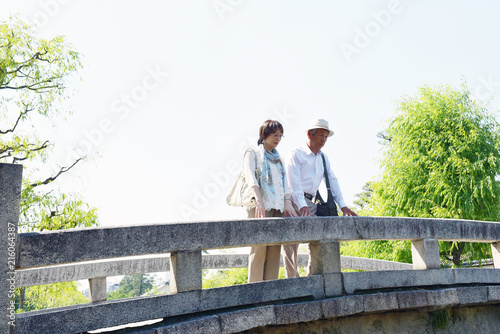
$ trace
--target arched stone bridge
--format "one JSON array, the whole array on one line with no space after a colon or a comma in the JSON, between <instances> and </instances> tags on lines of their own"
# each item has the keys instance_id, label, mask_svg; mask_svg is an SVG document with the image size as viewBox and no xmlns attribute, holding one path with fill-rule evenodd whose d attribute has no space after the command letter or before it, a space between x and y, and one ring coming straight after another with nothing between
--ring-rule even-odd
<instances>
[{"instance_id":1,"label":"arched stone bridge","mask_svg":"<svg viewBox=\"0 0 500 334\"><path fill-rule=\"evenodd\" d=\"M500 224L480 221L383 217L338 217L278 218L92 228L17 234L22 169L20 165L0 164L0 189L1 269L5 278L0 284L0 303L1 308L0 333L83 333L121 325L152 320L157 323L126 330L131 333L291 333L295 332L324 333L376 332L383 333L427 332L437 329L452 332L485 333L498 332L500 325ZM202 255L203 250L241 247L259 244L311 243L312 276L202 290L202 268L246 266L246 256L233 255L218 257ZM13 288L82 279L89 279L92 301L86 304L15 314L10 314ZM168 271L171 277L170 294L106 301L106 277L134 273ZM411 240L413 265L374 260L340 257L339 242L350 240ZM491 243L494 268L447 269L440 266L438 240ZM363 272L341 272L341 268L368 270Z\"/></svg>"}]
</instances>

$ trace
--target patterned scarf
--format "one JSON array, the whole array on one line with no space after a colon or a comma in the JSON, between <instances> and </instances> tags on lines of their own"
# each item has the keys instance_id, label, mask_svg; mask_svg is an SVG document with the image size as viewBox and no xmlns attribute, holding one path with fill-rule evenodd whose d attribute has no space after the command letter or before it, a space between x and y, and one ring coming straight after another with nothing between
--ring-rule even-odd
<instances>
[{"instance_id":1,"label":"patterned scarf","mask_svg":"<svg viewBox=\"0 0 500 334\"><path fill-rule=\"evenodd\" d=\"M277 168L281 172L282 182L282 186L284 186L284 182L285 170L279 154L275 148L272 152L265 150L262 144L258 146L261 159L260 174L260 179L262 194L265 200L265 202L269 202L270 198L275 198L275 189L273 183L270 166L270 162L276 164Z\"/></svg>"}]
</instances>

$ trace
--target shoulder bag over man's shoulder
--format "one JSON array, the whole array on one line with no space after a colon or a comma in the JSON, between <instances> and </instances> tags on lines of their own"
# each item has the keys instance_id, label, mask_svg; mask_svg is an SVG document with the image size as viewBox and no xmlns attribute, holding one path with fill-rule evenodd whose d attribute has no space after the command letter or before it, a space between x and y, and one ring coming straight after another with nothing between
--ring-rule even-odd
<instances>
[{"instance_id":1,"label":"shoulder bag over man's shoulder","mask_svg":"<svg viewBox=\"0 0 500 334\"><path fill-rule=\"evenodd\" d=\"M325 159L323 153L321 153L324 169L324 174L327 190L327 202L325 203L320 194L318 189L315 198L315 203L317 206L316 216L338 216L337 206L334 200L331 192L330 185Z\"/></svg>"}]
</instances>

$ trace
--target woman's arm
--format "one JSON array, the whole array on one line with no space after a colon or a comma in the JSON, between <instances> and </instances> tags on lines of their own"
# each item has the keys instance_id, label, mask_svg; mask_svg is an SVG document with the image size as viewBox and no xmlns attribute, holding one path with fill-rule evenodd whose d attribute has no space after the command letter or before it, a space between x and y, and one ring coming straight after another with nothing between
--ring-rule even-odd
<instances>
[{"instance_id":1,"label":"woman's arm","mask_svg":"<svg viewBox=\"0 0 500 334\"><path fill-rule=\"evenodd\" d=\"M253 190L256 201L256 205L255 218L264 218L265 216L265 207L260 190L261 189L257 186L253 186L252 189Z\"/></svg>"},{"instance_id":2,"label":"woman's arm","mask_svg":"<svg viewBox=\"0 0 500 334\"><path fill-rule=\"evenodd\" d=\"M292 197L290 193L289 193L284 196L284 200L285 216L290 217L296 217L298 216L296 211L292 203Z\"/></svg>"},{"instance_id":3,"label":"woman's arm","mask_svg":"<svg viewBox=\"0 0 500 334\"><path fill-rule=\"evenodd\" d=\"M285 195L284 198L284 202L285 216L290 217L294 217L298 216L294 207L293 206L293 200L291 192L286 175L285 174L284 181L284 191Z\"/></svg>"},{"instance_id":4,"label":"woman's arm","mask_svg":"<svg viewBox=\"0 0 500 334\"><path fill-rule=\"evenodd\" d=\"M250 185L255 197L256 203L256 207L255 218L265 218L265 207L260 190L259 182L256 178L255 173L256 164L255 163L255 150L248 150L245 154L243 168L246 182Z\"/></svg>"}]
</instances>

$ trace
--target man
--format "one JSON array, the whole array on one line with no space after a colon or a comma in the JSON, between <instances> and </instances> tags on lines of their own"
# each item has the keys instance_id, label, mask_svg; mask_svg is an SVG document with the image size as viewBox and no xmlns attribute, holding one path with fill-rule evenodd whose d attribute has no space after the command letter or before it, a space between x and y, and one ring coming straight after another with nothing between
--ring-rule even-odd
<instances>
[{"instance_id":1,"label":"man","mask_svg":"<svg viewBox=\"0 0 500 334\"><path fill-rule=\"evenodd\" d=\"M316 204L314 204L313 199L324 177L324 172L323 161L321 149L325 144L328 138L333 135L333 131L329 129L328 122L323 119L315 119L311 121L307 131L308 140L305 146L292 150L286 162L286 172L292 196L293 203L300 216L315 216L316 212ZM332 194L336 203L340 206L344 216L357 216L357 214L346 206L338 181L330 166L328 158L324 155L326 168L327 170ZM295 277L299 277L297 269L297 260L298 244L289 244L283 246L285 267L287 278ZM310 274L311 262L309 261L308 275Z\"/></svg>"}]
</instances>

